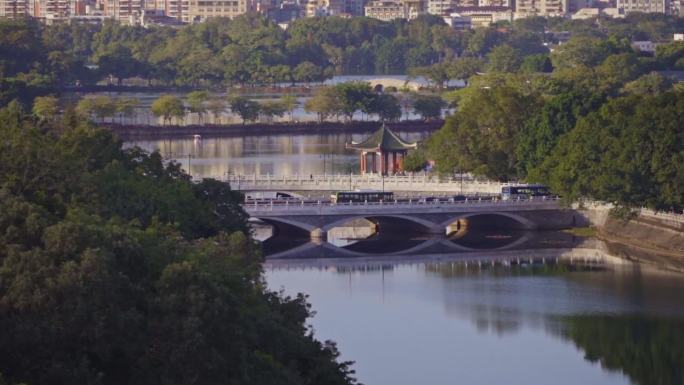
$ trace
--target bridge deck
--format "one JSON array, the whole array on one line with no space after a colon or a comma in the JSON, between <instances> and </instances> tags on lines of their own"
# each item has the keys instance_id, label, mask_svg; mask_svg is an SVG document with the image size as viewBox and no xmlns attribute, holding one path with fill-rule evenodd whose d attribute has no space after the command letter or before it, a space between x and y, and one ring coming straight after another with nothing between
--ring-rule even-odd
<instances>
[{"instance_id":1,"label":"bridge deck","mask_svg":"<svg viewBox=\"0 0 684 385\"><path fill-rule=\"evenodd\" d=\"M228 175L225 180L230 183L233 188L238 190L289 191L320 191L324 190L335 191L361 189L372 189L394 191L412 191L464 193L484 193L495 194L501 192L502 183L477 179L470 176L464 176L463 180L454 178L442 179L433 175L411 173L407 175L382 176L375 174L368 174L362 175L354 174L300 175Z\"/></svg>"}]
</instances>

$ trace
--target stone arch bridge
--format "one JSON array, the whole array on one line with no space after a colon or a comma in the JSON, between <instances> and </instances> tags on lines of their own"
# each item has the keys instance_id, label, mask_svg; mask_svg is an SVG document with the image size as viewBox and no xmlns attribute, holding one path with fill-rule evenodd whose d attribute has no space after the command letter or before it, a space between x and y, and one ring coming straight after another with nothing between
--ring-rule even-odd
<instances>
[{"instance_id":1,"label":"stone arch bridge","mask_svg":"<svg viewBox=\"0 0 684 385\"><path fill-rule=\"evenodd\" d=\"M545 199L544 200L506 201L480 201L476 200L463 202L454 201L381 203L347 203L343 204L298 202L260 203L247 204L243 207L251 217L259 219L273 226L277 233L287 236L288 232L306 232L315 243L322 244L326 247L334 247L326 242L327 232L334 228L356 219L363 218L374 221L379 220L395 225L390 231L401 231L403 227L409 227L414 231L436 235L445 235L449 226L464 220L494 227L521 230L554 230L586 225L585 218L573 210L561 207L557 200Z\"/></svg>"}]
</instances>

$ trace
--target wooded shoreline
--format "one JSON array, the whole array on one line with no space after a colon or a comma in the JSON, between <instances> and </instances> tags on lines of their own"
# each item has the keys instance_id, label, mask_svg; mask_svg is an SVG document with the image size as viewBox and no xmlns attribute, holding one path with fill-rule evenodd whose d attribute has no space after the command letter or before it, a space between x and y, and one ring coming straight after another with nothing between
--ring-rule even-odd
<instances>
[{"instance_id":1,"label":"wooded shoreline","mask_svg":"<svg viewBox=\"0 0 684 385\"><path fill-rule=\"evenodd\" d=\"M287 122L265 123L231 124L174 125L157 126L153 125L128 125L107 123L99 125L114 132L124 141L133 140L164 138L174 138L198 135L205 137L233 137L288 134L346 134L371 132L379 128L382 123L378 121L364 121L351 123L335 122L305 122L293 123ZM385 123L390 129L400 132L436 131L445 123L441 119L428 121L406 121Z\"/></svg>"}]
</instances>

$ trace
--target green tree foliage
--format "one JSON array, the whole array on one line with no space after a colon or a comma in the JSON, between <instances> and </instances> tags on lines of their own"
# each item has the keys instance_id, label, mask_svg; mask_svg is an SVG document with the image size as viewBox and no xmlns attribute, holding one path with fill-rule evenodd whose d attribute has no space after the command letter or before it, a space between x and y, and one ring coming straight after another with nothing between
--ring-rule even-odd
<instances>
[{"instance_id":1,"label":"green tree foliage","mask_svg":"<svg viewBox=\"0 0 684 385\"><path fill-rule=\"evenodd\" d=\"M202 123L204 115L208 110L206 103L209 99L210 95L207 91L193 91L187 95L188 108L191 113L195 113L198 115L200 123Z\"/></svg>"},{"instance_id":2,"label":"green tree foliage","mask_svg":"<svg viewBox=\"0 0 684 385\"><path fill-rule=\"evenodd\" d=\"M239 96L236 96L231 98L229 103L231 111L239 116L242 120L244 125L248 121L255 121L259 116L260 109L260 105L256 102L247 98Z\"/></svg>"},{"instance_id":3,"label":"green tree foliage","mask_svg":"<svg viewBox=\"0 0 684 385\"><path fill-rule=\"evenodd\" d=\"M59 101L57 97L51 96L47 96L43 97L36 97L34 101L32 113L42 120L50 121L56 118L59 111Z\"/></svg>"},{"instance_id":4,"label":"green tree foliage","mask_svg":"<svg viewBox=\"0 0 684 385\"><path fill-rule=\"evenodd\" d=\"M185 108L181 99L174 95L167 94L161 96L154 101L151 106L151 110L154 115L163 117L163 123L166 124L174 118L177 119L182 119L185 115Z\"/></svg>"},{"instance_id":5,"label":"green tree foliage","mask_svg":"<svg viewBox=\"0 0 684 385\"><path fill-rule=\"evenodd\" d=\"M404 170L412 172L416 172L424 170L427 165L427 155L423 147L418 148L409 152L403 161L403 166Z\"/></svg>"},{"instance_id":6,"label":"green tree foliage","mask_svg":"<svg viewBox=\"0 0 684 385\"><path fill-rule=\"evenodd\" d=\"M684 206L684 132L681 128L681 123L684 119L684 93L669 92L656 96L629 96L610 100L597 111L579 120L576 127L561 138L551 154L533 174L534 179L548 181L553 189L569 199L593 198L626 206L646 206L656 209L674 209L681 210Z\"/></svg>"},{"instance_id":7,"label":"green tree foliage","mask_svg":"<svg viewBox=\"0 0 684 385\"><path fill-rule=\"evenodd\" d=\"M263 282L260 251L247 230L246 217L240 206L242 196L225 183L207 179L194 184L175 162L164 162L159 153L148 154L137 148L127 149L107 131L81 126L62 125L59 136L34 126L16 102L0 111L0 132L4 145L0 158L0 348L0 370L6 383L53 384L292 384L354 384L349 363L339 362L335 344L317 342L305 324L311 310L302 295L292 299L267 290Z\"/></svg>"},{"instance_id":8,"label":"green tree foliage","mask_svg":"<svg viewBox=\"0 0 684 385\"><path fill-rule=\"evenodd\" d=\"M413 103L414 113L415 113L421 116L423 120L439 119L442 115L442 109L446 107L446 103L440 96L432 95L417 95Z\"/></svg>"},{"instance_id":9,"label":"green tree foliage","mask_svg":"<svg viewBox=\"0 0 684 385\"><path fill-rule=\"evenodd\" d=\"M530 73L539 72L543 72L547 73L552 71L552 66L550 58L547 54L537 54L533 55L525 56L521 64L520 69L521 71Z\"/></svg>"},{"instance_id":10,"label":"green tree foliage","mask_svg":"<svg viewBox=\"0 0 684 385\"><path fill-rule=\"evenodd\" d=\"M89 96L84 98L79 101L76 108L79 113L86 117L96 116L100 122L104 122L106 118L112 117L116 114L117 108L116 100L106 95L99 95L95 96Z\"/></svg>"},{"instance_id":11,"label":"green tree foliage","mask_svg":"<svg viewBox=\"0 0 684 385\"><path fill-rule=\"evenodd\" d=\"M509 45L503 44L493 48L487 56L488 61L488 65L487 67L489 71L500 72L517 72L521 66L522 60L519 51Z\"/></svg>"},{"instance_id":12,"label":"green tree foliage","mask_svg":"<svg viewBox=\"0 0 684 385\"><path fill-rule=\"evenodd\" d=\"M641 95L656 95L664 92L672 88L674 82L669 78L663 76L654 72L642 76L633 81L626 83L622 89L622 93L629 93Z\"/></svg>"},{"instance_id":13,"label":"green tree foliage","mask_svg":"<svg viewBox=\"0 0 684 385\"><path fill-rule=\"evenodd\" d=\"M578 119L599 108L604 100L600 95L583 93L576 91L558 95L545 102L539 112L533 115L529 121L525 124L522 131L517 137L516 152L520 175L526 175L540 165L550 154L556 145L560 137L573 129Z\"/></svg>"},{"instance_id":14,"label":"green tree foliage","mask_svg":"<svg viewBox=\"0 0 684 385\"><path fill-rule=\"evenodd\" d=\"M524 129L525 123L536 110L538 104L533 96L524 97L510 87L497 87L492 89L475 88L460 100L456 113L447 119L446 123L434 140L430 141L430 153L437 162L438 171L450 173L457 169L499 180L508 180L517 176L517 156L515 150L516 139Z\"/></svg>"},{"instance_id":15,"label":"green tree foliage","mask_svg":"<svg viewBox=\"0 0 684 385\"><path fill-rule=\"evenodd\" d=\"M340 105L340 113L346 117L347 121L351 121L354 114L358 111L371 112L371 106L375 96L369 84L365 82L346 82L335 85L334 89L338 96Z\"/></svg>"},{"instance_id":16,"label":"green tree foliage","mask_svg":"<svg viewBox=\"0 0 684 385\"><path fill-rule=\"evenodd\" d=\"M265 118L268 122L272 122L275 117L283 117L287 109L285 105L280 101L267 101L262 103L259 107L259 115Z\"/></svg>"},{"instance_id":17,"label":"green tree foliage","mask_svg":"<svg viewBox=\"0 0 684 385\"><path fill-rule=\"evenodd\" d=\"M627 53L632 51L629 42L579 36L577 37L572 37L568 42L557 47L552 54L551 58L554 68L564 69L562 68L590 67L599 66L609 55L620 53Z\"/></svg>"},{"instance_id":18,"label":"green tree foliage","mask_svg":"<svg viewBox=\"0 0 684 385\"><path fill-rule=\"evenodd\" d=\"M312 112L317 114L319 122L322 122L333 116L338 116L341 112L343 107L337 90L333 87L321 87L316 90L312 98L306 101L304 107L305 111L310 113Z\"/></svg>"},{"instance_id":19,"label":"green tree foliage","mask_svg":"<svg viewBox=\"0 0 684 385\"><path fill-rule=\"evenodd\" d=\"M294 121L294 111L299 105L299 101L298 103L297 97L291 94L285 94L280 98L280 102L284 108L287 113L289 114L290 120L290 121Z\"/></svg>"},{"instance_id":20,"label":"green tree foliage","mask_svg":"<svg viewBox=\"0 0 684 385\"><path fill-rule=\"evenodd\" d=\"M368 112L376 114L382 122L389 121L396 121L400 119L402 114L401 107L397 98L390 94L380 94L374 96L371 101Z\"/></svg>"}]
</instances>

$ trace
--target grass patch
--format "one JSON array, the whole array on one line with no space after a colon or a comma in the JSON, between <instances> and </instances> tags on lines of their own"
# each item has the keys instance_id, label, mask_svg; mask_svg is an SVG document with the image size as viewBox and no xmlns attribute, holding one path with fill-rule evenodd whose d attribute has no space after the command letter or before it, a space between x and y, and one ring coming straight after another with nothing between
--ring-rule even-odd
<instances>
[{"instance_id":1,"label":"grass patch","mask_svg":"<svg viewBox=\"0 0 684 385\"><path fill-rule=\"evenodd\" d=\"M570 234L581 237L595 237L597 233L597 232L596 228L592 227L577 227L573 228L564 230L563 231Z\"/></svg>"}]
</instances>

